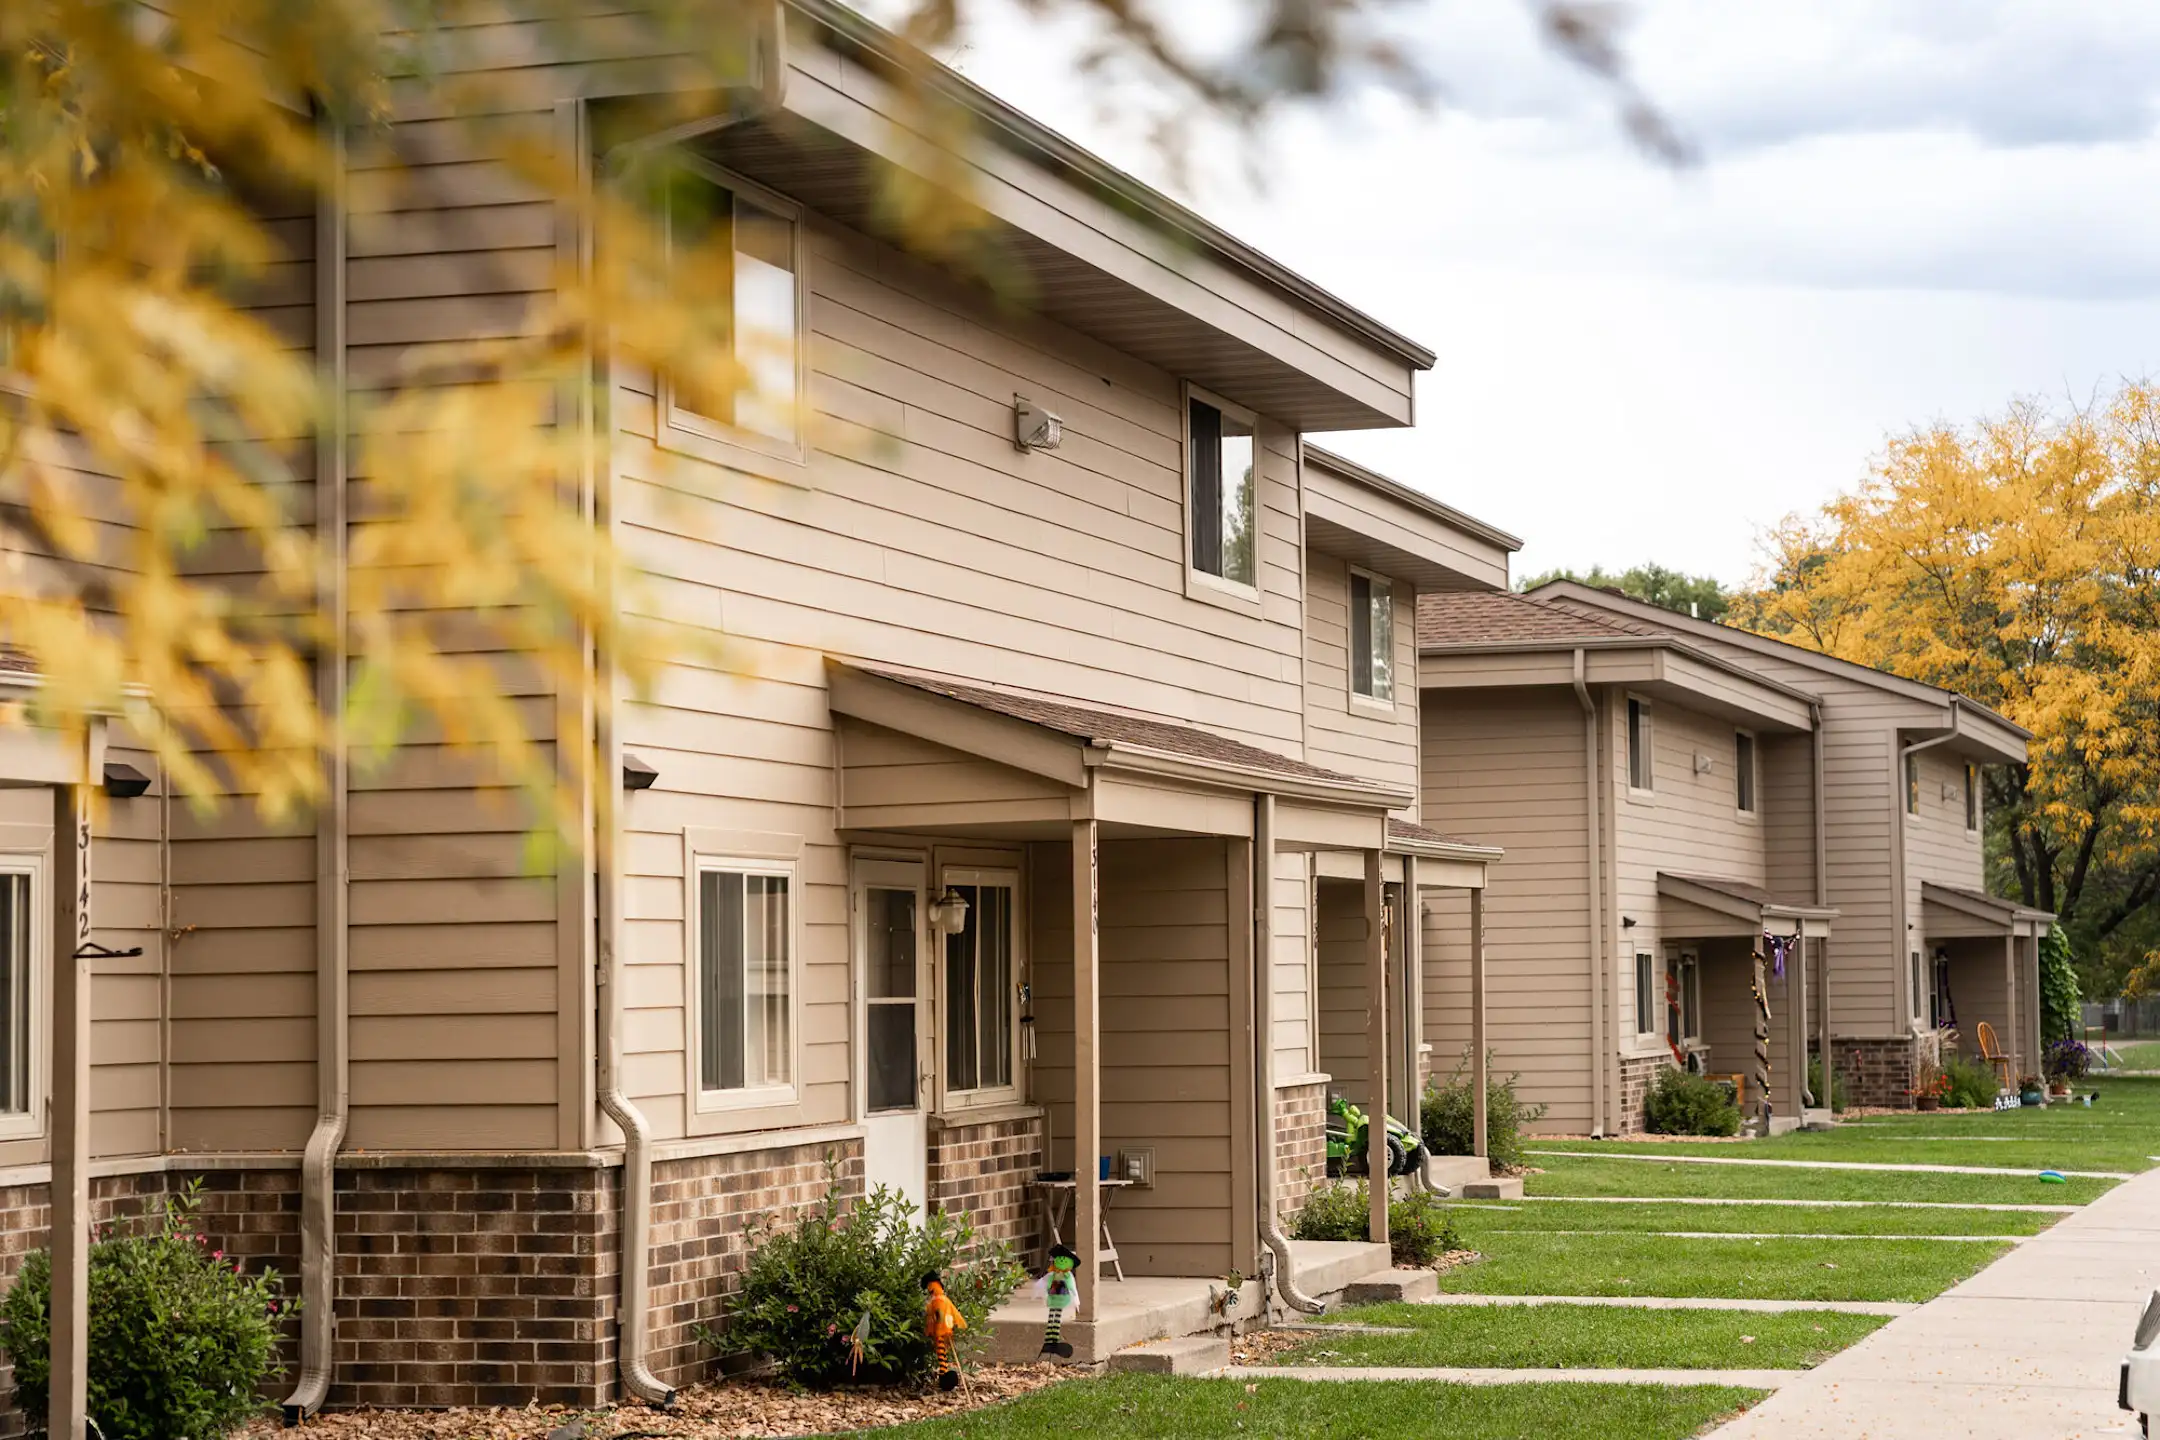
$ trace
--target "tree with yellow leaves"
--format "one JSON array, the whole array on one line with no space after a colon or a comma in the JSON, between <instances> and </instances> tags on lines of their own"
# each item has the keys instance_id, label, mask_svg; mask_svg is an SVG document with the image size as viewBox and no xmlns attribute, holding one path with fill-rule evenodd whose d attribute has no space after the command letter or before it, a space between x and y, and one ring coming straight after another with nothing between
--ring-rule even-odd
<instances>
[{"instance_id":1,"label":"tree with yellow leaves","mask_svg":"<svg viewBox=\"0 0 2160 1440\"><path fill-rule=\"evenodd\" d=\"M92 714L122 713L179 794L205 807L243 796L274 821L321 798L325 756L381 754L418 725L507 777L570 833L590 757L537 745L500 668L513 655L575 694L597 648L639 682L659 651L712 640L626 634L615 562L578 488L580 427L556 422L595 402L589 380L602 356L722 397L758 386L721 307L684 299L727 292L725 244L670 250L658 217L668 180L630 165L596 185L547 133L514 122L536 110L532 68L571 62L615 65L606 93L641 92L636 124L650 134L727 104L729 81L757 75L786 6L839 12L825 0L661 0L612 12L556 0L160 0L13 0L0 7L0 644L46 677L29 719L78 733ZM347 372L344 346L295 332L310 244L310 221L333 196L350 199L355 237L429 205L416 144L483 153L515 190L597 237L591 262L526 286L545 301L504 332L420 346L385 369ZM1251 40L1230 55L1195 53L1166 21L1171 0L1040 0L1028 9L1091 17L1101 41L1088 64L1134 72L1154 98L1251 124L1286 100L1325 100L1373 83L1425 93L1430 66L1387 41L1381 0L1252 0ZM964 268L976 219L957 149L931 145L919 173L887 173L881 209L900 242ZM1653 152L1677 158L1683 147L1625 79L1606 6L1537 0L1530 7L1554 47L1613 86L1625 125ZM928 54L955 40L973 7L964 0L909 0L896 7L903 32L926 49L911 93L921 134L948 138L962 111ZM353 490L349 516L320 510L313 484L332 434ZM350 671L317 663L336 641L355 658Z\"/></svg>"},{"instance_id":2,"label":"tree with yellow leaves","mask_svg":"<svg viewBox=\"0 0 2160 1440\"><path fill-rule=\"evenodd\" d=\"M2058 913L2089 963L2092 978L2115 982L2154 963L2152 939L2160 914L2160 457L2160 386L2126 384L2103 403L2060 415L2027 402L1966 428L1937 425L1896 438L1857 491L1834 500L1817 517L1789 519L1772 534L1766 573L1734 609L1735 624L1954 691L1989 705L2035 733L2029 763L1988 773L1990 847L2000 875L2025 903Z\"/></svg>"}]
</instances>

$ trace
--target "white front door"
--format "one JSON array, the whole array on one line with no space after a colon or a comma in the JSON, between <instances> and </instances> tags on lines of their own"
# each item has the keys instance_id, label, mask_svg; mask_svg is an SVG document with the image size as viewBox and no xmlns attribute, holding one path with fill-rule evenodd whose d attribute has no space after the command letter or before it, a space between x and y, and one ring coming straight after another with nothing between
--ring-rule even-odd
<instances>
[{"instance_id":1,"label":"white front door","mask_svg":"<svg viewBox=\"0 0 2160 1440\"><path fill-rule=\"evenodd\" d=\"M928 986L925 975L925 867L917 861L858 860L855 866L854 898L857 942L859 1077L862 1088L866 1190L882 1185L906 1197L920 1209L927 1205L925 1100L928 1086L929 1043Z\"/></svg>"}]
</instances>

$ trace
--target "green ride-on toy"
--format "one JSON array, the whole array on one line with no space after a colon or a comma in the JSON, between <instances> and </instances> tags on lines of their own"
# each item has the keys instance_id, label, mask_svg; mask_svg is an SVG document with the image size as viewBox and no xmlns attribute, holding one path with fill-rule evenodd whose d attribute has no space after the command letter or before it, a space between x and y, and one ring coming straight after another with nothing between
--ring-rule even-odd
<instances>
[{"instance_id":1,"label":"green ride-on toy","mask_svg":"<svg viewBox=\"0 0 2160 1440\"><path fill-rule=\"evenodd\" d=\"M1339 1094L1330 1093L1325 1137L1327 1173L1331 1176L1367 1173L1369 1119L1364 1112ZM1422 1165L1427 1155L1420 1135L1390 1115L1386 1120L1387 1175L1406 1175Z\"/></svg>"}]
</instances>

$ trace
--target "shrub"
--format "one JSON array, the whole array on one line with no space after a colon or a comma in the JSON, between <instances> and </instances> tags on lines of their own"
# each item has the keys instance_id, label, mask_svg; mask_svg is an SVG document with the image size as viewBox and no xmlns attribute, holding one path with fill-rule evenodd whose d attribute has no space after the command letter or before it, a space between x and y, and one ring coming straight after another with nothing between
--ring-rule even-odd
<instances>
[{"instance_id":1,"label":"shrub","mask_svg":"<svg viewBox=\"0 0 2160 1440\"><path fill-rule=\"evenodd\" d=\"M283 1370L276 1359L277 1315L284 1304L275 1270L244 1274L242 1261L229 1259L198 1230L199 1186L196 1180L125 1234L106 1234L92 1242L89 1259L88 1419L103 1440L211 1440L229 1434L268 1407L258 1389ZM48 1411L50 1374L51 1252L29 1254L0 1308L0 1342L13 1360L17 1400L36 1428Z\"/></svg>"},{"instance_id":2,"label":"shrub","mask_svg":"<svg viewBox=\"0 0 2160 1440\"><path fill-rule=\"evenodd\" d=\"M698 1338L717 1349L768 1355L790 1382L823 1389L851 1380L890 1384L922 1379L934 1370L934 1357L923 1327L923 1275L934 1270L969 1327L955 1338L962 1357L982 1343L988 1316L1025 1278L1007 1243L979 1236L970 1218L935 1210L917 1224L915 1205L884 1187L845 1207L835 1181L818 1209L790 1229L778 1229L762 1216L752 1216L746 1234L750 1259L741 1291L727 1307L724 1335L699 1326ZM859 1370L850 1374L850 1336L865 1313L872 1317Z\"/></svg>"},{"instance_id":3,"label":"shrub","mask_svg":"<svg viewBox=\"0 0 2160 1440\"><path fill-rule=\"evenodd\" d=\"M2041 1037L2044 1042L2074 1038L2082 1032L2082 1013L2080 983L2075 957L2066 933L2059 926L2051 929L2039 944L2039 982L2041 1013Z\"/></svg>"},{"instance_id":4,"label":"shrub","mask_svg":"<svg viewBox=\"0 0 2160 1440\"><path fill-rule=\"evenodd\" d=\"M1726 1089L1713 1081L1671 1066L1661 1069L1648 1095L1646 1106L1647 1127L1654 1133L1681 1135L1729 1136L1739 1133L1742 1116Z\"/></svg>"},{"instance_id":5,"label":"shrub","mask_svg":"<svg viewBox=\"0 0 2160 1440\"><path fill-rule=\"evenodd\" d=\"M1470 1059L1465 1055L1445 1084L1436 1077L1429 1082L1420 1104L1420 1127L1427 1151L1437 1155L1474 1155L1474 1094L1466 1070ZM1496 1166L1516 1167L1523 1163L1522 1128L1543 1118L1548 1108L1542 1103L1525 1102L1515 1090L1519 1077L1512 1074L1503 1079L1495 1075L1490 1052L1487 1056L1487 1158Z\"/></svg>"},{"instance_id":6,"label":"shrub","mask_svg":"<svg viewBox=\"0 0 2160 1440\"><path fill-rule=\"evenodd\" d=\"M1988 1066L1954 1053L1945 1053L1940 1067L1949 1084L1943 1100L1944 1105L1954 1108L1986 1108L1991 1107L2000 1087L1996 1073Z\"/></svg>"},{"instance_id":7,"label":"shrub","mask_svg":"<svg viewBox=\"0 0 2160 1440\"><path fill-rule=\"evenodd\" d=\"M1462 1248L1450 1209L1438 1195L1414 1193L1392 1201L1389 1208L1390 1256L1396 1266L1428 1267L1448 1251ZM1299 1240L1362 1241L1368 1239L1370 1193L1364 1180L1323 1185L1314 1190L1291 1224L1292 1237Z\"/></svg>"},{"instance_id":8,"label":"shrub","mask_svg":"<svg viewBox=\"0 0 2160 1440\"><path fill-rule=\"evenodd\" d=\"M1849 1103L1848 1091L1843 1076L1837 1073L1833 1066L1830 1092L1828 1098L1829 1107L1835 1112L1845 1112ZM1809 1060L1806 1086L1818 1106L1824 1103L1825 1096L1823 1086L1821 1058L1817 1057Z\"/></svg>"},{"instance_id":9,"label":"shrub","mask_svg":"<svg viewBox=\"0 0 2160 1440\"><path fill-rule=\"evenodd\" d=\"M2050 1079L2061 1082L2084 1078L2089 1071L2092 1061L2092 1052L2083 1042L2074 1038L2065 1037L2057 1040L2047 1047L2043 1068Z\"/></svg>"}]
</instances>

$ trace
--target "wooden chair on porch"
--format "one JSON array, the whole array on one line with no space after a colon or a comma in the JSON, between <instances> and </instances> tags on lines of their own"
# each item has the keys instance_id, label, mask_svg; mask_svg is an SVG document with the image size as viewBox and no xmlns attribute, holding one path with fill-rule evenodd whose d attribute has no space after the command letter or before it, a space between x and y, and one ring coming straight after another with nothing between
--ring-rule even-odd
<instances>
[{"instance_id":1,"label":"wooden chair on porch","mask_svg":"<svg viewBox=\"0 0 2160 1440\"><path fill-rule=\"evenodd\" d=\"M1995 1032L1989 1022L1982 1021L1977 1024L1976 1035L1983 1062L1994 1068L1998 1076L2000 1089L2006 1091L2014 1088L2016 1079L2012 1058L2002 1050Z\"/></svg>"}]
</instances>

